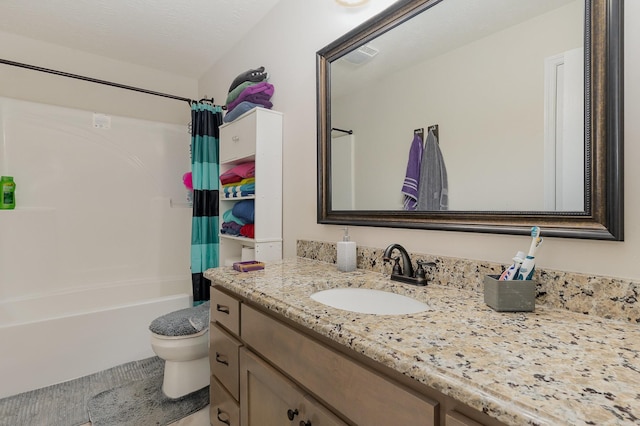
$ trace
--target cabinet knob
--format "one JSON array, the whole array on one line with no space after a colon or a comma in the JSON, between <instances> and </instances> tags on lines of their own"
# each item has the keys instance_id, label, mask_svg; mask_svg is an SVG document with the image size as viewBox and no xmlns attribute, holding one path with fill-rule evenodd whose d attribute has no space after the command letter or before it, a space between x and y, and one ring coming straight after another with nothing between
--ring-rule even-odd
<instances>
[{"instance_id":1,"label":"cabinet knob","mask_svg":"<svg viewBox=\"0 0 640 426\"><path fill-rule=\"evenodd\" d=\"M299 426L312 426L311 420L310 422L309 420L305 421L301 420L299 423Z\"/></svg>"},{"instance_id":2,"label":"cabinet knob","mask_svg":"<svg viewBox=\"0 0 640 426\"><path fill-rule=\"evenodd\" d=\"M230 421L229 418L224 418L220 415L225 415L225 417L228 417L228 415L222 411L221 412L220 408L217 408L217 420L227 425L230 425Z\"/></svg>"},{"instance_id":3,"label":"cabinet knob","mask_svg":"<svg viewBox=\"0 0 640 426\"><path fill-rule=\"evenodd\" d=\"M240 138L239 136L233 136L232 139L232 141L237 142L241 139Z\"/></svg>"},{"instance_id":4,"label":"cabinet knob","mask_svg":"<svg viewBox=\"0 0 640 426\"><path fill-rule=\"evenodd\" d=\"M297 409L293 410L292 409L288 409L287 412L287 416L290 421L292 421L296 415L300 414L299 413Z\"/></svg>"},{"instance_id":5,"label":"cabinet knob","mask_svg":"<svg viewBox=\"0 0 640 426\"><path fill-rule=\"evenodd\" d=\"M229 307L224 305L217 304L216 306L216 310L219 312L227 314L231 313L230 312Z\"/></svg>"}]
</instances>

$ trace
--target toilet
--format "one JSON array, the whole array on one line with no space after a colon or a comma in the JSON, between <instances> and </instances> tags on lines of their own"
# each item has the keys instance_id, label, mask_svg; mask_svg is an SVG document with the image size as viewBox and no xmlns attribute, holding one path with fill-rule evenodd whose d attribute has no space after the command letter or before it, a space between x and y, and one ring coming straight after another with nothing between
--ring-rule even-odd
<instances>
[{"instance_id":1,"label":"toilet","mask_svg":"<svg viewBox=\"0 0 640 426\"><path fill-rule=\"evenodd\" d=\"M156 355L165 361L164 376L162 390L167 397L175 399L196 391L210 385L210 369L208 356L209 334L209 301L197 306L172 312L155 319L149 326L151 333L150 339L152 348Z\"/></svg>"}]
</instances>

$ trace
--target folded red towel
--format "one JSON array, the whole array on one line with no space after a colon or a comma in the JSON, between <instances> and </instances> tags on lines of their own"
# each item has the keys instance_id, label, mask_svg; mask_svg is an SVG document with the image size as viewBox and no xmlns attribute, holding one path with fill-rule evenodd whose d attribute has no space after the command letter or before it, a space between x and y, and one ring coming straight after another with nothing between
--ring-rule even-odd
<instances>
[{"instance_id":1,"label":"folded red towel","mask_svg":"<svg viewBox=\"0 0 640 426\"><path fill-rule=\"evenodd\" d=\"M244 236L248 238L254 238L255 232L254 224L252 222L251 224L247 224L241 227L240 230L240 235Z\"/></svg>"}]
</instances>

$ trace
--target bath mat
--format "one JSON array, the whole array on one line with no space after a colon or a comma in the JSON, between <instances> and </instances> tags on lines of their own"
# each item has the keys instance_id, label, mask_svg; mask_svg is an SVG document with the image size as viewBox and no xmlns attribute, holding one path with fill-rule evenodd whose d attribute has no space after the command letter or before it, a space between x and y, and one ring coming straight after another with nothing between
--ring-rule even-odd
<instances>
[{"instance_id":1,"label":"bath mat","mask_svg":"<svg viewBox=\"0 0 640 426\"><path fill-rule=\"evenodd\" d=\"M162 375L164 371L164 361L156 356L128 363L73 380L0 399L0 426L76 426L85 424L89 422L89 416L87 410L87 403L92 396L107 390L129 382Z\"/></svg>"},{"instance_id":2,"label":"bath mat","mask_svg":"<svg viewBox=\"0 0 640 426\"><path fill-rule=\"evenodd\" d=\"M89 416L92 426L129 426L152 425L163 426L188 416L205 407L209 402L209 386L177 399L171 399L165 396L161 389L164 376L160 375L151 378L135 381L101 393L90 399L88 406Z\"/></svg>"}]
</instances>

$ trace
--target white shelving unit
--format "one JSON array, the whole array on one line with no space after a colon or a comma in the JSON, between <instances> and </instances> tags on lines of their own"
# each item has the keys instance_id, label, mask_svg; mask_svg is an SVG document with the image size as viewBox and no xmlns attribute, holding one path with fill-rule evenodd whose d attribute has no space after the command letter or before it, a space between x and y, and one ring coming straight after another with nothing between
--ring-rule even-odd
<instances>
[{"instance_id":1,"label":"white shelving unit","mask_svg":"<svg viewBox=\"0 0 640 426\"><path fill-rule=\"evenodd\" d=\"M220 194L220 225L223 221L223 214L241 200L253 199L255 204L254 239L238 236L232 236L220 233L220 249L219 266L228 266L241 259L243 247L255 249L254 259L265 262L282 259L282 131L283 113L262 108L254 108L230 123L220 126L220 175L239 164L255 160L255 195L235 198L225 198L221 185Z\"/></svg>"}]
</instances>

